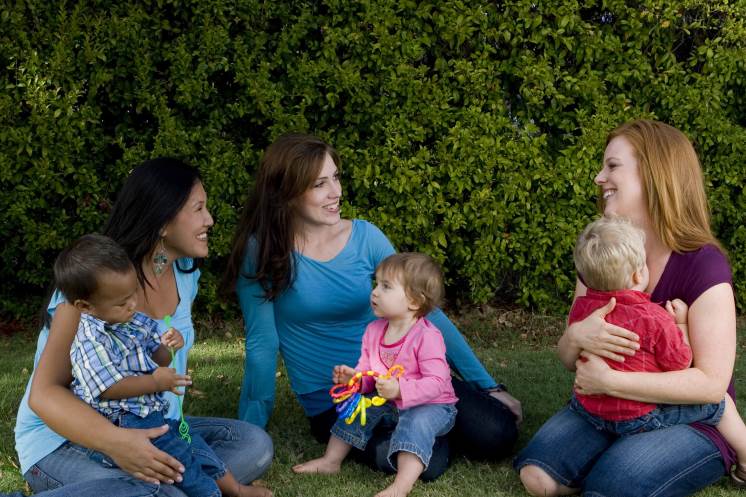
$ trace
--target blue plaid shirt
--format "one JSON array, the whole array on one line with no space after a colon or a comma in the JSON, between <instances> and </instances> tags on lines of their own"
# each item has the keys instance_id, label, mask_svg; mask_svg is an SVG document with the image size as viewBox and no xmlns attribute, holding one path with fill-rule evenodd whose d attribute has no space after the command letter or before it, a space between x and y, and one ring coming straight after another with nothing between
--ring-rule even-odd
<instances>
[{"instance_id":1,"label":"blue plaid shirt","mask_svg":"<svg viewBox=\"0 0 746 497\"><path fill-rule=\"evenodd\" d=\"M70 351L72 365L73 381L71 386L73 393L104 415L111 419L122 411L127 411L143 418L153 411L168 410L168 403L160 392L124 399L101 399L100 395L109 388L126 377L152 374L159 365L150 356L159 348L161 335L157 322L141 313L135 313L131 321L112 325L87 314L82 314L77 332Z\"/></svg>"}]
</instances>

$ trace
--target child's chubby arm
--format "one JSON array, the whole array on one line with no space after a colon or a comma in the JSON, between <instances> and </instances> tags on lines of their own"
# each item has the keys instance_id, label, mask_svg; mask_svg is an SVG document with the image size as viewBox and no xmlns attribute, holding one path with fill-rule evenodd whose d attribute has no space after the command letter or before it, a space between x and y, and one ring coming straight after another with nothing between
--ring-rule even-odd
<instances>
[{"instance_id":1,"label":"child's chubby arm","mask_svg":"<svg viewBox=\"0 0 746 497\"><path fill-rule=\"evenodd\" d=\"M689 368L692 364L693 354L689 339L687 322L688 314L688 305L679 299L674 299L665 303L664 310L672 317L675 324L668 319L655 323L660 328L656 334L656 340L650 343L655 356L656 361L661 371L675 371Z\"/></svg>"},{"instance_id":2,"label":"child's chubby arm","mask_svg":"<svg viewBox=\"0 0 746 497\"><path fill-rule=\"evenodd\" d=\"M183 347L184 339L180 332L171 327L160 339L161 343L153 352L151 357L160 366L151 374L126 377L108 388L101 396L105 399L123 399L147 394L170 391L180 395L179 387L191 385L191 376L177 374L175 369L167 367L171 361L171 354L169 348L177 350Z\"/></svg>"},{"instance_id":3,"label":"child's chubby arm","mask_svg":"<svg viewBox=\"0 0 746 497\"><path fill-rule=\"evenodd\" d=\"M170 328L167 332L162 335L160 345L153 353L151 357L160 366L168 366L171 362L171 353L169 349L173 349L175 351L181 349L184 345L184 340L182 334L174 328Z\"/></svg>"},{"instance_id":4,"label":"child's chubby arm","mask_svg":"<svg viewBox=\"0 0 746 497\"><path fill-rule=\"evenodd\" d=\"M181 375L177 374L175 369L166 367L159 367L151 374L126 377L113 385L101 394L101 397L105 399L122 399L136 397L147 394L170 391L178 395L184 394L178 388L188 386L192 384L190 375Z\"/></svg>"},{"instance_id":5,"label":"child's chubby arm","mask_svg":"<svg viewBox=\"0 0 746 497\"><path fill-rule=\"evenodd\" d=\"M377 377L375 385L378 395L388 400L393 400L401 398L401 391L398 378L395 377L391 378L385 378Z\"/></svg>"},{"instance_id":6,"label":"child's chubby arm","mask_svg":"<svg viewBox=\"0 0 746 497\"><path fill-rule=\"evenodd\" d=\"M688 305L680 299L675 299L672 301L667 301L665 305L665 309L674 319L678 327L681 331L683 335L683 338L687 345L690 345L687 320L688 318Z\"/></svg>"}]
</instances>

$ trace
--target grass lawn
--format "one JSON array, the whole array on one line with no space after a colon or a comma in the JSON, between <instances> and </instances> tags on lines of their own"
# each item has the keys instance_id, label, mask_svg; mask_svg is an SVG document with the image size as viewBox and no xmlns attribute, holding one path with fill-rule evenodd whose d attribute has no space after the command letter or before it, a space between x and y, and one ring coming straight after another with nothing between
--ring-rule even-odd
<instances>
[{"instance_id":1,"label":"grass lawn","mask_svg":"<svg viewBox=\"0 0 746 497\"><path fill-rule=\"evenodd\" d=\"M484 312L473 312L456 319L480 358L496 379L508 385L511 391L523 404L525 419L517 447L522 447L545 420L567 401L573 377L561 367L555 353L555 346L563 325L563 319L529 314L521 311L488 309ZM294 464L322 454L324 447L312 441L305 417L290 391L285 373L281 372L278 379L276 409L267 429L275 442L275 461L264 480L277 496L369 496L388 484L394 477L384 475L352 462L346 463L339 476L294 475L289 468ZM236 414L243 364L243 344L240 322L222 323L200 322L197 326L199 338L189 359L195 386L187 392L186 410L189 414L232 417ZM17 407L32 369L36 330L0 339L0 492L23 488L24 483L19 472L12 433ZM525 495L508 459L497 463L474 462L456 456L451 468L436 482L417 485L411 495L415 497L438 496L500 496ZM737 490L725 479L697 495L701 497L738 495ZM746 389L739 380L746 365L742 352L736 365L737 391L742 394L738 402L741 412L746 412ZM746 341L739 337L739 353L746 348ZM746 328L740 321L739 332Z\"/></svg>"}]
</instances>

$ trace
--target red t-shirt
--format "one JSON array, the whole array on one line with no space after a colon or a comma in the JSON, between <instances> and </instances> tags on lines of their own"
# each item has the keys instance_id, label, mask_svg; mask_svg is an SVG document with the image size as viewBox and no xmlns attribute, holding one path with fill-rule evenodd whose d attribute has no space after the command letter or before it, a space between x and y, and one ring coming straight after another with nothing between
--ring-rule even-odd
<instances>
[{"instance_id":1,"label":"red t-shirt","mask_svg":"<svg viewBox=\"0 0 746 497\"><path fill-rule=\"evenodd\" d=\"M573 304L568 320L570 324L584 319L595 310L607 304L611 297L616 297L616 305L613 311L606 316L606 321L636 333L640 338L640 349L632 356L625 357L625 361L621 362L605 359L614 370L641 372L662 372L687 368L691 362L692 354L673 318L659 305L651 302L650 294L633 290L626 290L607 292L598 291L588 288L586 296L577 298ZM608 421L621 421L633 419L648 413L656 408L656 404L618 398L606 395L581 395L576 392L575 396L587 411Z\"/></svg>"}]
</instances>

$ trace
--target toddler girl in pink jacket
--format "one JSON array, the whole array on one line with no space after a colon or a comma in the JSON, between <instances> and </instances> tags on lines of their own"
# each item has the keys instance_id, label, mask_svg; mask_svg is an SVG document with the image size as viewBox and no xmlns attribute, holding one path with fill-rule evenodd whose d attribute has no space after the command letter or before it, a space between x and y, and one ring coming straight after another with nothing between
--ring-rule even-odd
<instances>
[{"instance_id":1,"label":"toddler girl in pink jacket","mask_svg":"<svg viewBox=\"0 0 746 497\"><path fill-rule=\"evenodd\" d=\"M450 370L445 358L445 347L441 332L423 317L437 306L443 295L442 275L437 264L427 255L416 253L402 253L389 256L376 269L376 285L371 294L371 303L374 313L379 319L369 324L364 334L360 360L354 369L346 365L335 366L333 373L334 384L346 383L359 371L374 371L383 376L395 363L405 368L402 377L380 378L363 376L361 392L366 393L376 390L378 395L388 400L383 406L370 406L366 411L367 421L364 426L357 420L349 424L340 418L332 428L325 454L320 458L295 466L293 470L298 473L337 473L344 459L353 446L363 451L378 423L396 423L388 454L390 462L398 468L396 478L390 486L378 493L376 497L399 497L407 495L420 475L428 466L435 438L447 434L454 425L457 399L451 383Z\"/></svg>"}]
</instances>

